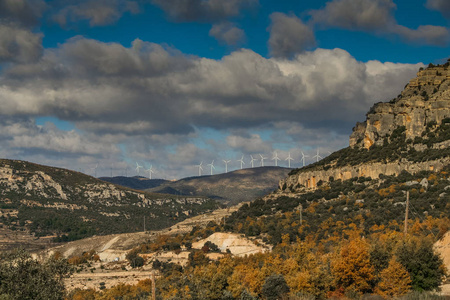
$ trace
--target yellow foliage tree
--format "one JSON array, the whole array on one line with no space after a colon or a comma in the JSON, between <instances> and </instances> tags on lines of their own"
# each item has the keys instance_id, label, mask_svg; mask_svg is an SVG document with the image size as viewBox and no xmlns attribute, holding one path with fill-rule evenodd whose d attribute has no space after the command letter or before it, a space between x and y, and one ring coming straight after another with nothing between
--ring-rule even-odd
<instances>
[{"instance_id":1,"label":"yellow foliage tree","mask_svg":"<svg viewBox=\"0 0 450 300\"><path fill-rule=\"evenodd\" d=\"M411 288L411 279L409 274L407 270L397 261L394 256L390 261L388 267L380 273L380 281L376 287L375 292L385 298L391 298L401 296L407 294Z\"/></svg>"},{"instance_id":2,"label":"yellow foliage tree","mask_svg":"<svg viewBox=\"0 0 450 300\"><path fill-rule=\"evenodd\" d=\"M342 247L332 263L332 272L335 279L335 283L337 287L341 287L347 291L354 291L360 293L369 292L371 289L371 282L374 278L374 268L370 261L369 246L367 242L358 237L352 240L347 244Z\"/></svg>"}]
</instances>

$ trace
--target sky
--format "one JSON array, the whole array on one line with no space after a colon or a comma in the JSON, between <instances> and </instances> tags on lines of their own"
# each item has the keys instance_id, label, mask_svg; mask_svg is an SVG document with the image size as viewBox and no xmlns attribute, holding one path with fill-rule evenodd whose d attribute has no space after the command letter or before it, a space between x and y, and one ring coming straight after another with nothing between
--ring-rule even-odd
<instances>
[{"instance_id":1,"label":"sky","mask_svg":"<svg viewBox=\"0 0 450 300\"><path fill-rule=\"evenodd\" d=\"M251 167L250 158L255 157L254 166L260 166L260 155L267 158L263 165L275 165L274 154L279 157L278 166L288 166L288 155L292 156L291 167L300 167L302 151L307 164L313 162L317 153L322 157L348 146L348 138L356 121L365 121L365 114L374 103L395 98L421 67L446 61L449 56L450 28L450 0L305 0L301 1L243 0L52 0L0 0L0 157L66 168L98 176L137 176L136 163L142 166L138 175L147 176L152 165L152 178L176 179L198 175L198 164L203 163L203 175L209 174L214 160L214 174L225 172L226 159L229 171L239 169L242 156L245 168Z\"/></svg>"}]
</instances>

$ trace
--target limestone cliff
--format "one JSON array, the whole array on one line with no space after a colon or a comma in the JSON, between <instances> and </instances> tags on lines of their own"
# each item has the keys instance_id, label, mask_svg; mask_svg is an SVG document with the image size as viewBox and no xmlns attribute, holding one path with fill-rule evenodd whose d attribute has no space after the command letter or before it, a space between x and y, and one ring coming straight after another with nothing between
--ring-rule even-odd
<instances>
[{"instance_id":1,"label":"limestone cliff","mask_svg":"<svg viewBox=\"0 0 450 300\"><path fill-rule=\"evenodd\" d=\"M382 145L384 138L390 136L397 127L402 126L406 127L406 139L412 138L420 136L430 122L440 125L442 121L450 116L450 73L449 64L437 66L430 65L427 69L418 71L416 78L412 79L406 86L403 92L396 98L386 103L378 103L373 106L367 114L367 119L363 123L359 123L354 127L349 142L351 147L363 147L367 149L375 144Z\"/></svg>"},{"instance_id":2,"label":"limestone cliff","mask_svg":"<svg viewBox=\"0 0 450 300\"><path fill-rule=\"evenodd\" d=\"M357 123L349 140L350 147L339 150L322 160L306 167L292 171L286 179L280 181L278 190L274 196L281 194L291 194L301 193L309 189L314 189L320 181L325 182L332 180L345 180L355 177L369 177L376 178L381 175L397 175L404 171L415 173L422 171L438 171L450 163L450 97L450 62L437 66L431 65L425 70L419 70L416 78L412 79L398 97L388 102L375 104L368 112L366 120L362 123Z\"/></svg>"}]
</instances>

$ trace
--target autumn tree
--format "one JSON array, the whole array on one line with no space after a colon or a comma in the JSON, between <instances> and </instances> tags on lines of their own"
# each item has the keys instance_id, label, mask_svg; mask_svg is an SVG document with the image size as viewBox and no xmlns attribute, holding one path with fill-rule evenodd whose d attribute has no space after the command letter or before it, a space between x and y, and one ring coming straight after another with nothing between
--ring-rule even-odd
<instances>
[{"instance_id":1,"label":"autumn tree","mask_svg":"<svg viewBox=\"0 0 450 300\"><path fill-rule=\"evenodd\" d=\"M360 293L370 292L372 288L372 282L374 278L374 268L370 262L369 247L368 243L364 240L358 237L349 242L341 248L337 256L332 263L332 272L335 279L335 283L337 287L341 287L347 292L353 291Z\"/></svg>"},{"instance_id":2,"label":"autumn tree","mask_svg":"<svg viewBox=\"0 0 450 300\"><path fill-rule=\"evenodd\" d=\"M381 271L380 276L380 281L377 286L375 290L377 294L381 295L386 298L392 298L404 295L408 293L411 288L411 279L409 273L397 260L394 256L389 262L388 267Z\"/></svg>"}]
</instances>

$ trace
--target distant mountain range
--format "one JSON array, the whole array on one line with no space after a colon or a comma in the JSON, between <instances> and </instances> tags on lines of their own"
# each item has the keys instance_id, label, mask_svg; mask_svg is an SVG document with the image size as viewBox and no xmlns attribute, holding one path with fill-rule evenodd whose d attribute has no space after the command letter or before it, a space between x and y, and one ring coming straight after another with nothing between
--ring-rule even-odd
<instances>
[{"instance_id":1,"label":"distant mountain range","mask_svg":"<svg viewBox=\"0 0 450 300\"><path fill-rule=\"evenodd\" d=\"M105 177L99 178L105 181L131 188L143 190L154 193L159 193L176 195L181 196L199 196L206 197L217 200L224 203L232 204L249 201L253 200L277 189L279 180L284 179L292 169L280 167L267 166L269 167L262 167L250 168L209 176L198 176L181 179L177 181L168 181L160 179L150 179L142 177Z\"/></svg>"},{"instance_id":2,"label":"distant mountain range","mask_svg":"<svg viewBox=\"0 0 450 300\"><path fill-rule=\"evenodd\" d=\"M148 192L193 196L202 196L218 200L225 203L234 204L253 200L277 189L279 181L287 176L291 169L280 167L272 167L263 167L249 168L211 176L201 176L186 178L173 182L167 182L155 188L147 189Z\"/></svg>"}]
</instances>

